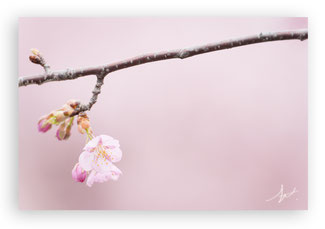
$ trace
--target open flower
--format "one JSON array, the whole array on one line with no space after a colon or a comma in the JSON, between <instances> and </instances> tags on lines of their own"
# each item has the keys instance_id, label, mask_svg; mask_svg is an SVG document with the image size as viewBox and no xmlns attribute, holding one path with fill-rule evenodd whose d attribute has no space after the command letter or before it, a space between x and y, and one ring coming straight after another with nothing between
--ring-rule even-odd
<instances>
[{"instance_id":1,"label":"open flower","mask_svg":"<svg viewBox=\"0 0 325 229\"><path fill-rule=\"evenodd\" d=\"M122 172L112 163L117 162L121 160L122 156L122 152L120 149L119 141L112 138L112 137L105 135L101 135L94 138L88 142L84 148L84 152L80 154L79 160L79 164L81 168L90 173L87 181L87 185L91 187L94 182L98 182L101 183L105 181L111 180L117 180Z\"/></svg>"},{"instance_id":2,"label":"open flower","mask_svg":"<svg viewBox=\"0 0 325 229\"><path fill-rule=\"evenodd\" d=\"M111 163L120 161L122 157L122 152L120 149L119 141L112 138L112 137L105 135L101 135L94 138L86 144L84 148L84 152L80 155L79 160L80 165L84 170L89 171L93 169L98 172L102 172L103 173L111 170Z\"/></svg>"}]
</instances>

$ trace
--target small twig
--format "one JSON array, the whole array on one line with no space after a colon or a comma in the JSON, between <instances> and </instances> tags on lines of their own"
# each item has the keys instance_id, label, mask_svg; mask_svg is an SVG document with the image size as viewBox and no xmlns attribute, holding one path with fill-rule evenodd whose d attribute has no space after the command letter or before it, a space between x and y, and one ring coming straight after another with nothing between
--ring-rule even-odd
<instances>
[{"instance_id":1,"label":"small twig","mask_svg":"<svg viewBox=\"0 0 325 229\"><path fill-rule=\"evenodd\" d=\"M41 54L40 58L41 62L40 64L44 69L46 76L49 72L50 68L49 64L48 66L43 56Z\"/></svg>"},{"instance_id":2,"label":"small twig","mask_svg":"<svg viewBox=\"0 0 325 229\"><path fill-rule=\"evenodd\" d=\"M104 83L104 79L106 75L106 73L102 73L102 74L97 75L97 81L93 91L92 92L93 95L90 100L88 104L86 105L81 105L77 108L75 110L70 116L72 117L79 114L79 113L90 110L92 107L97 101L98 96L101 92L101 88Z\"/></svg>"}]
</instances>

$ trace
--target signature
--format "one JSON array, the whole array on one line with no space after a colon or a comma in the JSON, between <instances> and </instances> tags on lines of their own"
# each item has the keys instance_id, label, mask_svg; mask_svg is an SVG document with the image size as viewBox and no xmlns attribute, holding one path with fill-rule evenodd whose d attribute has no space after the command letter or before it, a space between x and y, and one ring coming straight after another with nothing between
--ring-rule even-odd
<instances>
[{"instance_id":1,"label":"signature","mask_svg":"<svg viewBox=\"0 0 325 229\"><path fill-rule=\"evenodd\" d=\"M278 198L278 203L280 203L284 200L289 198L294 194L298 192L298 191L295 186L294 188L291 192L285 193L284 192L284 188L282 184L280 190L275 196L272 197L272 198L265 200L268 202L273 200L277 198Z\"/></svg>"}]
</instances>

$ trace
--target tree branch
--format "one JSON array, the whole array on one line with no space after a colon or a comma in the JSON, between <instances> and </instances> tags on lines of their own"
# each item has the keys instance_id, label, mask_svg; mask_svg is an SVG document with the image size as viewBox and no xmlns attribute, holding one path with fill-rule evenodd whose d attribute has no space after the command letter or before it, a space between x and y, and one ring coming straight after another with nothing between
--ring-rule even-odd
<instances>
[{"instance_id":1,"label":"tree branch","mask_svg":"<svg viewBox=\"0 0 325 229\"><path fill-rule=\"evenodd\" d=\"M104 78L106 75L107 74L103 73L99 75L97 75L97 82L93 91L92 92L93 95L90 100L88 104L86 105L81 105L75 109L75 110L70 116L72 117L79 114L80 113L91 109L91 108L97 101L98 96L101 92L101 88L104 83Z\"/></svg>"},{"instance_id":2,"label":"tree branch","mask_svg":"<svg viewBox=\"0 0 325 229\"><path fill-rule=\"evenodd\" d=\"M41 54L39 55L40 59L40 64L43 68L45 72L45 76L46 75L48 74L50 70L50 66L48 65L47 64L43 56Z\"/></svg>"},{"instance_id":3,"label":"tree branch","mask_svg":"<svg viewBox=\"0 0 325 229\"><path fill-rule=\"evenodd\" d=\"M174 50L156 53L153 53L135 57L114 63L100 66L76 69L74 70L68 69L63 71L49 72L44 59L44 65L42 65L45 70L44 74L26 77L20 77L18 81L19 87L34 84L40 85L44 83L55 81L73 80L84 76L93 75L97 76L97 82L93 91L93 95L90 101L87 105L81 105L74 114L75 115L86 110L90 110L94 103L96 103L98 95L100 92L105 76L112 72L131 67L147 63L177 58L182 59L188 58L197 55L237 47L254 44L265 42L288 40L294 40L294 39L302 41L308 39L308 32L306 28L302 30L288 31L268 33L259 33L261 34L246 37L218 42L186 49Z\"/></svg>"}]
</instances>

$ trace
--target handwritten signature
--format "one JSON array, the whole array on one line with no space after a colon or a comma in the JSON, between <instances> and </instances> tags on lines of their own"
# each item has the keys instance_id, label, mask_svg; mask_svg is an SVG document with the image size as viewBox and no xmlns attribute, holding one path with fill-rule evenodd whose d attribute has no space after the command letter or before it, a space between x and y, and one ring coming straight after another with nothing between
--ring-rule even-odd
<instances>
[{"instance_id":1,"label":"handwritten signature","mask_svg":"<svg viewBox=\"0 0 325 229\"><path fill-rule=\"evenodd\" d=\"M284 193L284 188L282 184L280 190L275 196L272 197L272 198L265 200L268 202L273 200L277 198L278 198L278 203L280 203L284 200L289 198L294 194L298 192L298 191L295 186L294 188L291 192L287 193Z\"/></svg>"}]
</instances>

